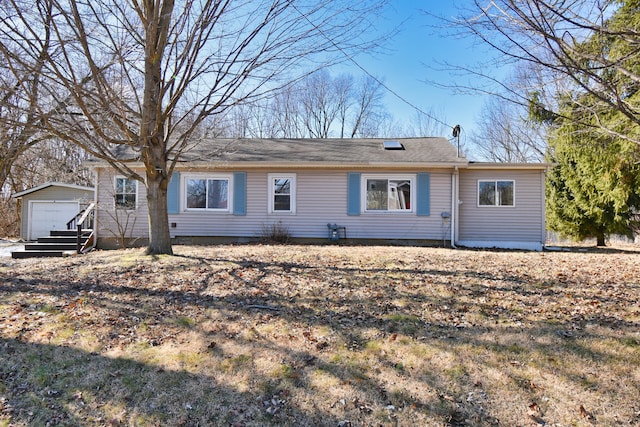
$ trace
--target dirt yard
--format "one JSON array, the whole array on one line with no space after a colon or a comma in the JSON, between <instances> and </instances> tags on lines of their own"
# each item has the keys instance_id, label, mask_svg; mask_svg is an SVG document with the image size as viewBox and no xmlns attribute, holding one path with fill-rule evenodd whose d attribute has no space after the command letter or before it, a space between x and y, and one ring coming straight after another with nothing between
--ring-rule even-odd
<instances>
[{"instance_id":1,"label":"dirt yard","mask_svg":"<svg viewBox=\"0 0 640 427\"><path fill-rule=\"evenodd\" d=\"M544 426L639 426L640 418L640 252L633 249L596 251L544 252L471 251L428 248L248 245L203 247L175 246L176 256L147 257L139 250L103 251L61 259L14 260L0 257L0 426Z\"/></svg>"}]
</instances>

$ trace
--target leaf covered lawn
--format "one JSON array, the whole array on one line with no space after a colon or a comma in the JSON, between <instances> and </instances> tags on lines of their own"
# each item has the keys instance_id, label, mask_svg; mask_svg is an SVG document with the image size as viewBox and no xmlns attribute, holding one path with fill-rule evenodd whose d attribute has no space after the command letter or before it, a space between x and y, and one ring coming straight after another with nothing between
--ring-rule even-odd
<instances>
[{"instance_id":1,"label":"leaf covered lawn","mask_svg":"<svg viewBox=\"0 0 640 427\"><path fill-rule=\"evenodd\" d=\"M476 251L405 247L299 246L246 245L242 246L174 246L175 256L148 257L141 250L97 251L84 256L59 259L15 260L0 258L0 426L167 426L537 426L640 426L640 253L630 249L623 251L526 252Z\"/></svg>"}]
</instances>

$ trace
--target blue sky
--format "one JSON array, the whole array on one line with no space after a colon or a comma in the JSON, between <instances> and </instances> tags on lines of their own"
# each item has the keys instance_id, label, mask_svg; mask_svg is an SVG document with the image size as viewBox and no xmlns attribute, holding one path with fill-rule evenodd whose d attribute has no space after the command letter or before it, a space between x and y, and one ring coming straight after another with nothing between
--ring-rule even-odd
<instances>
[{"instance_id":1,"label":"blue sky","mask_svg":"<svg viewBox=\"0 0 640 427\"><path fill-rule=\"evenodd\" d=\"M383 30L399 26L399 32L384 45L386 53L373 56L363 54L356 58L357 62L370 73L379 78L390 88L412 104L427 112L436 112L436 117L451 126L458 124L463 128L462 138L467 138L474 129L477 117L481 111L485 98L479 95L465 95L455 94L453 90L437 87L427 80L445 83L467 78L445 71L435 71L443 67L436 64L443 61L470 66L485 61L489 52L481 46L473 46L472 40L460 38L447 34L451 29L442 28L443 24L422 11L426 10L438 16L452 17L460 15L460 11L455 5L470 3L464 0L457 2L445 1L395 0L384 16ZM390 92L385 94L385 105L397 121L412 120L415 116L415 110ZM355 65L348 71L357 76L363 73ZM448 133L440 136L452 136Z\"/></svg>"}]
</instances>

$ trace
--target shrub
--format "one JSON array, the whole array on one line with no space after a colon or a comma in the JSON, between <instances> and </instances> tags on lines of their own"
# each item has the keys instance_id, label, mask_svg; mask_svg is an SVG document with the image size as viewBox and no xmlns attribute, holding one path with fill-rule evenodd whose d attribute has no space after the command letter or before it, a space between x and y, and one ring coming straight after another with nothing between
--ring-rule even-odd
<instances>
[{"instance_id":1,"label":"shrub","mask_svg":"<svg viewBox=\"0 0 640 427\"><path fill-rule=\"evenodd\" d=\"M287 226L282 223L282 221L278 221L277 223L269 224L263 224L262 228L262 232L261 236L263 240L270 242L279 243L288 243L291 237Z\"/></svg>"}]
</instances>

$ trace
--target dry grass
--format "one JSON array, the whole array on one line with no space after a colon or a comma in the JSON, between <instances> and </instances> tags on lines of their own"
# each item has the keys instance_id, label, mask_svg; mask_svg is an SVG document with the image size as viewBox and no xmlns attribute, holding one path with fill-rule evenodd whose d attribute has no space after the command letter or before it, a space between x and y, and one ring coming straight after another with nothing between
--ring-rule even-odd
<instances>
[{"instance_id":1,"label":"dry grass","mask_svg":"<svg viewBox=\"0 0 640 427\"><path fill-rule=\"evenodd\" d=\"M95 252L85 256L51 260L0 260L0 426L80 425L361 426L536 426L640 426L640 268L637 251L531 253L451 250L427 248L250 245L246 246L175 247L176 256L147 257L139 250Z\"/></svg>"}]
</instances>

